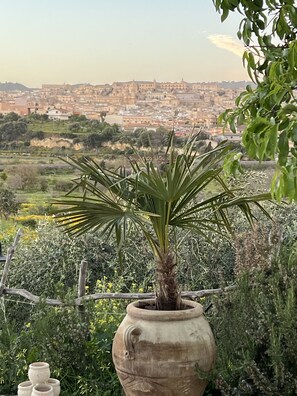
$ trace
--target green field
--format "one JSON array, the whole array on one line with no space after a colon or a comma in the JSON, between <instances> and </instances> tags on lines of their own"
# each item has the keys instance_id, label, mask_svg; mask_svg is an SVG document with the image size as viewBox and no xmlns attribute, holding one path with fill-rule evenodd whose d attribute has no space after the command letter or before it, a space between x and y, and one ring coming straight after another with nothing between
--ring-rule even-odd
<instances>
[{"instance_id":1,"label":"green field","mask_svg":"<svg viewBox=\"0 0 297 396\"><path fill-rule=\"evenodd\" d=\"M28 126L31 131L35 132L42 131L45 133L54 134L69 133L69 129L68 127L69 123L64 121L46 121L30 120L30 122Z\"/></svg>"}]
</instances>

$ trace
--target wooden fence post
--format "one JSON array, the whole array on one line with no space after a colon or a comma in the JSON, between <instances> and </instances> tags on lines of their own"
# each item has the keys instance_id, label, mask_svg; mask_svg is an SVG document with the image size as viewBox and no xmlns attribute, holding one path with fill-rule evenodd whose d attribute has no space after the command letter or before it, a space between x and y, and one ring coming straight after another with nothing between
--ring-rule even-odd
<instances>
[{"instance_id":1,"label":"wooden fence post","mask_svg":"<svg viewBox=\"0 0 297 396\"><path fill-rule=\"evenodd\" d=\"M87 269L87 261L84 259L83 259L80 264L79 272L78 289L78 298L85 296L86 287ZM83 304L82 305L78 305L78 310L81 314L82 318L83 317L85 310L85 308Z\"/></svg>"},{"instance_id":2,"label":"wooden fence post","mask_svg":"<svg viewBox=\"0 0 297 396\"><path fill-rule=\"evenodd\" d=\"M8 250L5 263L4 266L0 283L0 296L2 295L5 288L6 283L7 283L9 267L14 253L17 245L22 234L22 230L20 229L19 229L15 237L14 241L12 245Z\"/></svg>"}]
</instances>

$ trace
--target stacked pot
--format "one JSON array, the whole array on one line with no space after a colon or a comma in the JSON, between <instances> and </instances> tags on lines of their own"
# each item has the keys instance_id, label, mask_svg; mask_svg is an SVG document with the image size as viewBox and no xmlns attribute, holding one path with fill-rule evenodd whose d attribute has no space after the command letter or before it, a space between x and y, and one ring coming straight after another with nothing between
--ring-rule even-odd
<instances>
[{"instance_id":1,"label":"stacked pot","mask_svg":"<svg viewBox=\"0 0 297 396\"><path fill-rule=\"evenodd\" d=\"M60 393L60 381L56 379L50 377L50 371L49 364L45 362L36 362L29 365L28 375L29 381L22 382L18 386L18 396L58 396Z\"/></svg>"}]
</instances>

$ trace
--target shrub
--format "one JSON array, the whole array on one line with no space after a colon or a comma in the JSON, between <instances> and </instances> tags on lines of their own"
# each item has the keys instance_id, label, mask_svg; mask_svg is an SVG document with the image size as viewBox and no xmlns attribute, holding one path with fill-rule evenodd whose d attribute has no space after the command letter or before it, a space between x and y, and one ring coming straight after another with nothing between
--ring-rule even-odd
<instances>
[{"instance_id":1,"label":"shrub","mask_svg":"<svg viewBox=\"0 0 297 396\"><path fill-rule=\"evenodd\" d=\"M114 276L115 259L117 261L117 256L113 247L100 240L97 234L89 234L83 237L71 238L63 233L56 225L50 222L44 221L38 223L35 238L19 245L10 268L9 280L11 286L24 288L38 295L44 294L48 297L57 297L57 284L63 284L63 290L73 289L77 286L79 266L82 259L86 259L88 263L88 267L89 275L87 284L93 292L97 279L106 276L110 279ZM24 220L32 217L25 216Z\"/></svg>"},{"instance_id":2,"label":"shrub","mask_svg":"<svg viewBox=\"0 0 297 396\"><path fill-rule=\"evenodd\" d=\"M239 216L234 217L234 223L241 239L233 243L217 236L210 242L187 233L176 235L181 270L179 274L183 288L196 289L220 286L232 282L237 275L238 288L231 294L212 299L213 309L208 311L218 345L218 357L215 375L208 388L208 395L296 395L294 378L297 374L295 337L297 312L296 296L297 286L297 236L296 205L284 207L275 207L271 212L282 226L282 234L276 233L281 239L281 251L278 255L278 239L266 233L273 229L267 226L258 226L253 233L243 234L247 226ZM28 362L41 359L50 362L54 375L62 380L63 395L108 395L120 396L120 388L111 361L111 344L114 332L124 313L124 302L101 300L94 304L88 304L83 318L73 307L54 308L41 305L34 307L6 300L5 315L0 312L0 350L4 351L0 359L0 393L13 394L17 383L25 379ZM78 276L78 266L82 258L86 258L89 265L88 292L150 290L153 278L153 260L142 237L135 233L123 250L123 266L119 267L117 254L114 247L94 232L81 237L70 238L59 230L54 224L44 222L38 224L35 237L27 240L23 238L16 252L9 277L11 287L23 287L36 294L41 294L70 302L75 295ZM266 249L267 241L276 250Z\"/></svg>"},{"instance_id":3,"label":"shrub","mask_svg":"<svg viewBox=\"0 0 297 396\"><path fill-rule=\"evenodd\" d=\"M1 187L0 192L0 218L3 218L7 220L12 214L16 214L19 210L20 204L21 203L17 202L15 194L11 191L7 189Z\"/></svg>"},{"instance_id":4,"label":"shrub","mask_svg":"<svg viewBox=\"0 0 297 396\"><path fill-rule=\"evenodd\" d=\"M21 208L20 210L23 215L37 215L44 216L48 215L51 211L51 205L49 204L45 204L27 203L23 203L22 205L21 203Z\"/></svg>"},{"instance_id":5,"label":"shrub","mask_svg":"<svg viewBox=\"0 0 297 396\"><path fill-rule=\"evenodd\" d=\"M73 187L73 183L71 181L65 180L57 180L54 187L58 191L68 192Z\"/></svg>"},{"instance_id":6,"label":"shrub","mask_svg":"<svg viewBox=\"0 0 297 396\"><path fill-rule=\"evenodd\" d=\"M39 172L39 168L34 165L14 165L6 168L8 176L7 183L13 188L19 189L23 190L31 188L35 186L38 180Z\"/></svg>"},{"instance_id":7,"label":"shrub","mask_svg":"<svg viewBox=\"0 0 297 396\"><path fill-rule=\"evenodd\" d=\"M77 144L81 142L81 138L77 137L73 139L73 144Z\"/></svg>"},{"instance_id":8,"label":"shrub","mask_svg":"<svg viewBox=\"0 0 297 396\"><path fill-rule=\"evenodd\" d=\"M27 227L34 229L37 227L37 223L36 219L32 218L29 218L25 219L19 219L17 220L22 226Z\"/></svg>"},{"instance_id":9,"label":"shrub","mask_svg":"<svg viewBox=\"0 0 297 396\"><path fill-rule=\"evenodd\" d=\"M214 307L211 319L218 348L218 356L215 379L210 386L221 390L223 395L265 395L269 396L288 395L295 395L297 391L297 366L296 362L297 346L295 341L297 321L297 256L294 244L289 254L284 243L279 254L277 249L281 240L281 233L275 233L273 238L273 229L268 231L263 228L259 231L245 235L246 244L241 246L240 256L237 253L237 268L238 274L237 289L231 293L214 300ZM270 233L270 250L267 249L267 242Z\"/></svg>"},{"instance_id":10,"label":"shrub","mask_svg":"<svg viewBox=\"0 0 297 396\"><path fill-rule=\"evenodd\" d=\"M1 173L0 171L0 178L4 181L6 181L8 176L7 175L3 170Z\"/></svg>"},{"instance_id":11,"label":"shrub","mask_svg":"<svg viewBox=\"0 0 297 396\"><path fill-rule=\"evenodd\" d=\"M44 177L40 177L39 181L40 185L40 188L42 192L46 192L48 189L48 180Z\"/></svg>"},{"instance_id":12,"label":"shrub","mask_svg":"<svg viewBox=\"0 0 297 396\"><path fill-rule=\"evenodd\" d=\"M121 390L112 362L111 353L111 345L114 333L124 314L124 309L120 303L113 301L103 301L97 304L90 303L85 308L84 317L77 309L70 307L56 308L43 305L32 307L28 321L23 323L21 330L15 327L12 322L7 323L2 316L0 323L0 346L2 353L0 360L0 394L16 394L17 383L26 380L27 376L28 365L34 361L46 361L50 364L52 376L61 380L62 395L67 396L95 395L100 396L120 396Z\"/></svg>"}]
</instances>

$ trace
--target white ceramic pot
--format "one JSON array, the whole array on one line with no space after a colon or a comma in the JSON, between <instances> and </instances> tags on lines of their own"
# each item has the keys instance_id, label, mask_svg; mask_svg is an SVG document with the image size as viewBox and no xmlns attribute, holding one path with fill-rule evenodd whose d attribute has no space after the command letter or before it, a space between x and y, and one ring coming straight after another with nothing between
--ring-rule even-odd
<instances>
[{"instance_id":1,"label":"white ceramic pot","mask_svg":"<svg viewBox=\"0 0 297 396\"><path fill-rule=\"evenodd\" d=\"M53 387L48 384L38 384L33 387L32 396L54 396L54 392Z\"/></svg>"},{"instance_id":2,"label":"white ceramic pot","mask_svg":"<svg viewBox=\"0 0 297 396\"><path fill-rule=\"evenodd\" d=\"M32 382L33 386L39 384L43 384L47 382L50 377L50 373L49 364L45 362L36 362L29 365L29 369L28 373L29 379Z\"/></svg>"},{"instance_id":3,"label":"white ceramic pot","mask_svg":"<svg viewBox=\"0 0 297 396\"><path fill-rule=\"evenodd\" d=\"M24 381L18 385L18 391L17 395L20 396L31 396L33 387L33 383L32 385L31 381Z\"/></svg>"},{"instance_id":4,"label":"white ceramic pot","mask_svg":"<svg viewBox=\"0 0 297 396\"><path fill-rule=\"evenodd\" d=\"M59 396L60 394L60 381L57 379L53 378L49 378L48 382L47 380L47 384L48 384L53 387L54 395L55 396Z\"/></svg>"}]
</instances>

